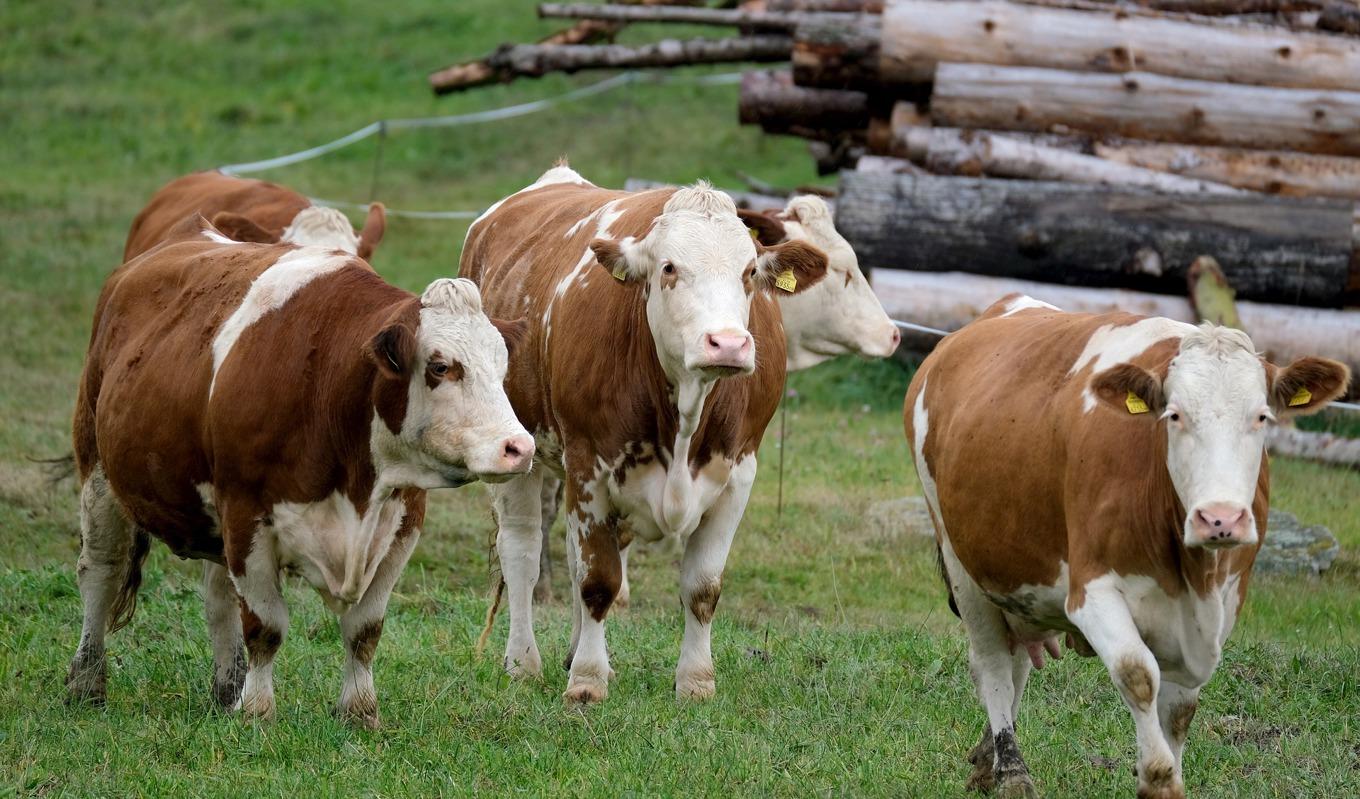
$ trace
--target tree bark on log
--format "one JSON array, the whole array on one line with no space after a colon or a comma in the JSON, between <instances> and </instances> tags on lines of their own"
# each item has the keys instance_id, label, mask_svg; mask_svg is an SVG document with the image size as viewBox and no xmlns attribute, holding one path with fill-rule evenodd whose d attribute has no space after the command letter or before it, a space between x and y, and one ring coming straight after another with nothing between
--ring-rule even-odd
<instances>
[{"instance_id":1,"label":"tree bark on log","mask_svg":"<svg viewBox=\"0 0 1360 799\"><path fill-rule=\"evenodd\" d=\"M1162 316L1191 323L1200 321L1186 297L1116 289L1083 288L963 273L932 273L878 268L872 271L872 287L890 317L952 332L971 321L999 298L1017 291L1071 312L1101 313L1117 309L1150 316ZM1360 373L1360 312L1308 308L1240 301L1235 304L1243 325L1257 349L1264 351L1271 361L1282 365L1307 354L1329 357L1350 365L1353 372Z\"/></svg>"},{"instance_id":2,"label":"tree bark on log","mask_svg":"<svg viewBox=\"0 0 1360 799\"><path fill-rule=\"evenodd\" d=\"M1188 267L1198 255L1214 255L1241 297L1306 305L1339 306L1345 297L1352 249L1352 205L1335 200L1301 200L1252 195L1195 195L1163 194L1137 189L1050 182L866 174L843 172L835 224L868 268L965 271L1075 285L1130 288L1183 295Z\"/></svg>"},{"instance_id":3,"label":"tree bark on log","mask_svg":"<svg viewBox=\"0 0 1360 799\"><path fill-rule=\"evenodd\" d=\"M1347 3L1334 2L1329 4L1323 9L1316 26L1321 30L1355 36L1360 36L1360 6Z\"/></svg>"},{"instance_id":4,"label":"tree bark on log","mask_svg":"<svg viewBox=\"0 0 1360 799\"><path fill-rule=\"evenodd\" d=\"M1229 185L1260 192L1288 196L1321 196L1360 200L1360 159L1287 152L1120 141L1112 143L1095 142L1095 152L1102 158L1121 163Z\"/></svg>"},{"instance_id":5,"label":"tree bark on log","mask_svg":"<svg viewBox=\"0 0 1360 799\"><path fill-rule=\"evenodd\" d=\"M1138 71L1198 80L1315 89L1360 90L1360 42L1325 35L1259 27L1233 28L1126 14L1116 11L1100 13L995 2L949 2L942 0L902 0L887 5L882 16L880 80L886 84L930 82L939 63L972 63L1120 73Z\"/></svg>"},{"instance_id":6,"label":"tree bark on log","mask_svg":"<svg viewBox=\"0 0 1360 799\"><path fill-rule=\"evenodd\" d=\"M1242 190L1219 183L1185 177L1117 162L986 131L968 131L950 128L910 128L902 134L913 161L938 174L1019 178L1033 180L1050 180L1116 186L1134 186L1169 192L1199 192L1213 194L1242 194Z\"/></svg>"},{"instance_id":7,"label":"tree bark on log","mask_svg":"<svg viewBox=\"0 0 1360 799\"><path fill-rule=\"evenodd\" d=\"M782 12L661 5L640 5L573 3L568 4L542 3L537 9L540 18L571 18L612 22L620 24L633 23L673 23L737 27L765 31L790 31L802 23L814 21L818 15L811 13L794 11Z\"/></svg>"},{"instance_id":8,"label":"tree bark on log","mask_svg":"<svg viewBox=\"0 0 1360 799\"><path fill-rule=\"evenodd\" d=\"M1303 431L1289 425L1272 426L1267 433L1267 446L1272 454L1297 458L1350 468L1360 468L1360 439L1344 437L1328 433L1318 433Z\"/></svg>"},{"instance_id":9,"label":"tree bark on log","mask_svg":"<svg viewBox=\"0 0 1360 799\"><path fill-rule=\"evenodd\" d=\"M853 13L879 14L883 11L884 0L766 0L766 10L773 12Z\"/></svg>"},{"instance_id":10,"label":"tree bark on log","mask_svg":"<svg viewBox=\"0 0 1360 799\"><path fill-rule=\"evenodd\" d=\"M860 92L805 88L794 85L791 72L785 71L749 71L742 75L739 99L739 123L758 125L767 133L800 135L806 138L823 139L834 133L863 130L870 124L869 95Z\"/></svg>"},{"instance_id":11,"label":"tree bark on log","mask_svg":"<svg viewBox=\"0 0 1360 799\"><path fill-rule=\"evenodd\" d=\"M1336 155L1360 155L1360 92L1289 89L1214 83L1135 72L1117 75L970 64L941 64L937 70L931 105L932 122L940 126L1002 130L1046 131L1059 127L1093 133L1161 141L1302 151Z\"/></svg>"},{"instance_id":12,"label":"tree bark on log","mask_svg":"<svg viewBox=\"0 0 1360 799\"><path fill-rule=\"evenodd\" d=\"M860 14L830 16L798 26L795 31L791 58L795 83L801 86L843 89L882 90L879 72L879 52L881 29L878 17Z\"/></svg>"},{"instance_id":13,"label":"tree bark on log","mask_svg":"<svg viewBox=\"0 0 1360 799\"><path fill-rule=\"evenodd\" d=\"M443 94L494 81L508 82L520 77L540 77L551 72L571 73L585 69L607 69L681 66L708 63L787 61L792 47L792 41L786 36L758 35L720 39L667 40L641 46L610 45L503 45L483 61L490 77L481 76L478 84L463 82L460 75L453 73L463 65L432 74L430 80L436 94Z\"/></svg>"}]
</instances>

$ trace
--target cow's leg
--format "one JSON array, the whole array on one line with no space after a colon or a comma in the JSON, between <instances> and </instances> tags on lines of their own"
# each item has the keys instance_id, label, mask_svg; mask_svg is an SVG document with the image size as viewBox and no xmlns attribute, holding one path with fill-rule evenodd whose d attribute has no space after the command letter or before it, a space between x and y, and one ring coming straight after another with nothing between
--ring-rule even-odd
<instances>
[{"instance_id":1,"label":"cow's leg","mask_svg":"<svg viewBox=\"0 0 1360 799\"><path fill-rule=\"evenodd\" d=\"M206 622L212 646L214 663L213 696L220 707L233 708L240 697L246 672L246 664L243 648L240 602L226 567L217 563L205 561L203 565L202 586Z\"/></svg>"},{"instance_id":2,"label":"cow's leg","mask_svg":"<svg viewBox=\"0 0 1360 799\"><path fill-rule=\"evenodd\" d=\"M631 532L620 530L619 554L620 560L621 582L618 594L615 598L614 608L625 609L629 607L631 599L630 585L628 575L629 554L632 550L631 546L633 539Z\"/></svg>"},{"instance_id":3,"label":"cow's leg","mask_svg":"<svg viewBox=\"0 0 1360 799\"><path fill-rule=\"evenodd\" d=\"M140 569L139 556L134 550L140 545L143 556L145 551L144 534L137 531L125 516L110 488L102 469L97 466L82 486L80 501L81 550L77 566L77 580L83 604L83 622L80 643L69 667L67 679L68 701L102 704L105 699L106 666L105 639L109 626L121 615L130 611L126 603L135 601L136 582L130 579L133 569Z\"/></svg>"},{"instance_id":4,"label":"cow's leg","mask_svg":"<svg viewBox=\"0 0 1360 799\"><path fill-rule=\"evenodd\" d=\"M942 541L941 550L950 587L968 636L970 673L988 718L988 726L983 733L990 734L990 764L986 759L988 746L980 742L969 754L975 768L968 781L968 788L986 790L995 786L1000 796L1036 796L1031 776L1019 749L1015 733L1015 718L1021 691L1029 672L1028 654L1024 651L1011 652L1009 631L1002 611L990 601L963 568L946 537Z\"/></svg>"},{"instance_id":5,"label":"cow's leg","mask_svg":"<svg viewBox=\"0 0 1360 799\"><path fill-rule=\"evenodd\" d=\"M498 524L497 549L507 593L510 616L510 627L504 658L504 666L511 675L539 678L542 672L542 663L533 630L533 606L535 583L540 580L541 526L543 470L535 469L529 473L490 488Z\"/></svg>"},{"instance_id":6,"label":"cow's leg","mask_svg":"<svg viewBox=\"0 0 1360 799\"><path fill-rule=\"evenodd\" d=\"M574 546L573 590L578 607L578 624L569 671L569 682L564 697L568 702L601 702L607 695L607 683L614 674L609 664L605 634L605 619L621 585L617 520L605 510L601 489L596 486L579 489L569 477L566 495L569 546Z\"/></svg>"},{"instance_id":7,"label":"cow's leg","mask_svg":"<svg viewBox=\"0 0 1360 799\"><path fill-rule=\"evenodd\" d=\"M1139 750L1138 771L1138 796L1142 799L1171 799L1184 797L1183 784L1177 772L1174 755L1163 733L1158 713L1160 685L1160 671L1154 656L1142 639L1122 595L1116 586L1087 585L1085 600L1080 608L1069 611L1068 615L1104 663L1134 719Z\"/></svg>"},{"instance_id":8,"label":"cow's leg","mask_svg":"<svg viewBox=\"0 0 1360 799\"><path fill-rule=\"evenodd\" d=\"M973 770L966 783L967 789L985 792L991 792L995 786L995 775L994 766L995 752L994 737L991 730L990 724L985 724L979 741L970 751L967 757L969 761L973 766Z\"/></svg>"},{"instance_id":9,"label":"cow's leg","mask_svg":"<svg viewBox=\"0 0 1360 799\"><path fill-rule=\"evenodd\" d=\"M681 651L676 670L675 689L677 698L707 699L716 693L716 684L711 649L711 624L720 595L722 578L731 545L747 504L756 473L756 458L749 454L732 468L727 485L686 543L681 563L680 590L685 622Z\"/></svg>"},{"instance_id":10,"label":"cow's leg","mask_svg":"<svg viewBox=\"0 0 1360 799\"><path fill-rule=\"evenodd\" d=\"M1163 679L1158 696L1158 714L1163 733L1170 747L1174 760L1176 781L1183 784L1182 769L1182 756L1190 725L1197 711L1199 688L1191 689Z\"/></svg>"},{"instance_id":11,"label":"cow's leg","mask_svg":"<svg viewBox=\"0 0 1360 799\"><path fill-rule=\"evenodd\" d=\"M223 514L224 535L233 583L239 596L243 638L246 646L248 666L239 707L245 717L268 720L273 717L275 709L272 675L274 658L288 630L289 614L282 593L272 531L258 526L253 519L244 519L236 523L247 531L234 530L227 514ZM233 557L239 545L239 550L249 553L242 559Z\"/></svg>"},{"instance_id":12,"label":"cow's leg","mask_svg":"<svg viewBox=\"0 0 1360 799\"><path fill-rule=\"evenodd\" d=\"M420 536L420 529L403 527L388 549L369 586L360 600L340 615L340 626L346 649L345 673L336 709L336 715L350 723L370 729L377 729L380 725L377 699L372 677L372 660L382 632L387 605L393 589Z\"/></svg>"},{"instance_id":13,"label":"cow's leg","mask_svg":"<svg viewBox=\"0 0 1360 799\"><path fill-rule=\"evenodd\" d=\"M541 546L539 562L539 575L533 591L533 599L535 603L546 603L552 601L552 562L550 552L551 530L557 516L563 496L563 482L551 474L542 476L541 501Z\"/></svg>"},{"instance_id":14,"label":"cow's leg","mask_svg":"<svg viewBox=\"0 0 1360 799\"><path fill-rule=\"evenodd\" d=\"M570 671L580 637L583 606L578 588L581 578L578 567L581 559L579 545L569 523L566 537L565 554L572 604L571 613L571 635L568 649L563 661L564 670Z\"/></svg>"}]
</instances>

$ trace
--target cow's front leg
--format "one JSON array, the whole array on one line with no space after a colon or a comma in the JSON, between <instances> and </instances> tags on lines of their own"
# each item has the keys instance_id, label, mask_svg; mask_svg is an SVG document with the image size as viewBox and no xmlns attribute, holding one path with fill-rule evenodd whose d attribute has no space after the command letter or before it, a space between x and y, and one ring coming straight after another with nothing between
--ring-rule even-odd
<instances>
[{"instance_id":1,"label":"cow's front leg","mask_svg":"<svg viewBox=\"0 0 1360 799\"><path fill-rule=\"evenodd\" d=\"M541 500L541 547L539 561L539 575L533 591L533 599L535 603L543 604L552 601L552 586L551 531L563 498L563 482L552 475L542 475Z\"/></svg>"},{"instance_id":2,"label":"cow's front leg","mask_svg":"<svg viewBox=\"0 0 1360 799\"><path fill-rule=\"evenodd\" d=\"M675 690L677 698L707 699L716 693L716 684L711 648L711 623L721 591L723 573L732 542L747 504L756 473L756 458L749 454L732 468L727 485L686 543L681 565L680 585L681 601L685 615L685 626L680 656L676 668Z\"/></svg>"},{"instance_id":3,"label":"cow's front leg","mask_svg":"<svg viewBox=\"0 0 1360 799\"><path fill-rule=\"evenodd\" d=\"M1183 784L1182 759L1184 746L1188 735L1189 728L1197 710L1199 689L1186 687L1164 679L1158 694L1158 714L1163 733L1171 749L1174 760L1176 781Z\"/></svg>"},{"instance_id":4,"label":"cow's front leg","mask_svg":"<svg viewBox=\"0 0 1360 799\"><path fill-rule=\"evenodd\" d=\"M601 702L607 695L607 683L614 674L609 664L604 621L621 585L621 565L619 557L617 520L607 512L598 487L579 490L569 481L566 493L569 558L574 558L572 573L578 625L569 670L569 682L564 697L568 702Z\"/></svg>"},{"instance_id":5,"label":"cow's front leg","mask_svg":"<svg viewBox=\"0 0 1360 799\"><path fill-rule=\"evenodd\" d=\"M287 633L289 613L281 592L279 571L275 550L275 537L272 530L258 523L259 514L243 510L235 513L222 512L224 537L228 566L240 603L242 633L247 652L247 670L238 707L246 718L272 719L275 709L272 675L273 661ZM222 503L230 510L231 503Z\"/></svg>"},{"instance_id":6,"label":"cow's front leg","mask_svg":"<svg viewBox=\"0 0 1360 799\"><path fill-rule=\"evenodd\" d=\"M241 604L227 569L218 563L205 561L203 565L202 591L205 607L205 618L212 646L214 663L213 696L220 707L227 709L234 707L241 695L246 666L242 645Z\"/></svg>"},{"instance_id":7,"label":"cow's front leg","mask_svg":"<svg viewBox=\"0 0 1360 799\"><path fill-rule=\"evenodd\" d=\"M360 600L340 614L340 625L346 649L345 671L336 710L338 717L352 724L376 730L380 725L377 699L372 676L372 660L382 633L387 605L395 585L419 539L420 528L404 523L377 569L369 586Z\"/></svg>"},{"instance_id":8,"label":"cow's front leg","mask_svg":"<svg viewBox=\"0 0 1360 799\"><path fill-rule=\"evenodd\" d=\"M540 567L543 471L536 469L503 484L489 486L498 525L497 549L508 598L510 625L503 665L512 676L539 677L542 673L542 664L533 629L533 603L536 583L540 580Z\"/></svg>"},{"instance_id":9,"label":"cow's front leg","mask_svg":"<svg viewBox=\"0 0 1360 799\"><path fill-rule=\"evenodd\" d=\"M1172 750L1163 732L1158 712L1161 685L1160 670L1154 656L1141 637L1122 594L1116 585L1101 586L1097 583L1107 577L1086 585L1085 600L1081 607L1074 610L1069 607L1068 615L1104 663L1134 719L1139 750L1137 795L1141 799L1184 799L1184 789Z\"/></svg>"}]
</instances>

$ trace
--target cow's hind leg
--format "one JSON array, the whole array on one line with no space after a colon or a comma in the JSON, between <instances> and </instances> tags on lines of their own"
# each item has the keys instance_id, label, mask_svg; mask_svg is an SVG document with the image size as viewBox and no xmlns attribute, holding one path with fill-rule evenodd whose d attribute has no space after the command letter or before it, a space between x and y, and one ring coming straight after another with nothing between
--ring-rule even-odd
<instances>
[{"instance_id":1,"label":"cow's hind leg","mask_svg":"<svg viewBox=\"0 0 1360 799\"><path fill-rule=\"evenodd\" d=\"M1175 767L1175 780L1182 783L1182 756L1190 725L1197 711L1199 689L1185 687L1163 679L1158 696L1158 714L1163 733L1171 749Z\"/></svg>"},{"instance_id":2,"label":"cow's hind leg","mask_svg":"<svg viewBox=\"0 0 1360 799\"><path fill-rule=\"evenodd\" d=\"M96 466L82 487L80 501L81 550L77 567L77 580L83 604L83 622L80 643L70 665L67 678L68 701L103 704L106 690L105 638L107 633L127 623L134 609L142 565L148 546L147 535L134 527L124 514L112 492L101 467Z\"/></svg>"},{"instance_id":3,"label":"cow's hind leg","mask_svg":"<svg viewBox=\"0 0 1360 799\"><path fill-rule=\"evenodd\" d=\"M533 601L537 604L543 604L551 601L553 597L552 590L551 530L559 511L563 496L563 482L552 475L542 475L541 500L541 542L539 562L539 575L533 591Z\"/></svg>"},{"instance_id":4,"label":"cow's hind leg","mask_svg":"<svg viewBox=\"0 0 1360 799\"><path fill-rule=\"evenodd\" d=\"M489 486L498 525L497 551L506 588L510 617L510 627L504 658L504 667L513 676L540 677L542 672L542 663L533 628L533 607L535 584L541 579L540 570L543 470L536 469L503 484Z\"/></svg>"},{"instance_id":5,"label":"cow's hind leg","mask_svg":"<svg viewBox=\"0 0 1360 799\"><path fill-rule=\"evenodd\" d=\"M275 707L272 673L274 659L286 635L289 623L289 613L281 591L280 577L271 534L259 529L252 535L239 536L247 555L237 568L229 540L228 561L231 565L233 582L240 597L242 630L248 657L248 666L239 706L245 718L273 719ZM233 541L237 539L228 525L227 534Z\"/></svg>"},{"instance_id":6,"label":"cow's hind leg","mask_svg":"<svg viewBox=\"0 0 1360 799\"><path fill-rule=\"evenodd\" d=\"M205 608L205 618L212 646L214 663L213 696L220 707L232 709L240 697L246 673L246 664L243 647L240 601L226 568L218 563L205 561L203 565L202 592Z\"/></svg>"},{"instance_id":7,"label":"cow's hind leg","mask_svg":"<svg viewBox=\"0 0 1360 799\"><path fill-rule=\"evenodd\" d=\"M621 585L621 570L618 545L618 522L604 508L599 489L593 486L583 491L569 482L566 495L569 558L574 560L572 571L576 626L569 669L569 682L564 697L568 702L597 702L606 698L608 681L614 675L609 663L605 633L605 619Z\"/></svg>"},{"instance_id":8,"label":"cow's hind leg","mask_svg":"<svg viewBox=\"0 0 1360 799\"><path fill-rule=\"evenodd\" d=\"M378 705L372 672L372 660L382 633L387 605L391 594L420 535L420 529L403 527L379 565L369 586L360 600L340 615L340 626L346 649L345 671L336 710L338 717L352 724L369 729L377 729L380 725Z\"/></svg>"},{"instance_id":9,"label":"cow's hind leg","mask_svg":"<svg viewBox=\"0 0 1360 799\"><path fill-rule=\"evenodd\" d=\"M1015 718L1020 696L1029 673L1028 653L1011 651L1008 627L1001 609L990 602L958 561L946 537L942 539L942 553L951 590L969 638L969 658L970 672L980 700L986 709L991 740L990 779L986 772L987 746L980 742L969 754L975 768L967 783L969 788L985 790L994 786L999 796L1008 797L1037 796L1027 765L1021 754L1015 735Z\"/></svg>"}]
</instances>

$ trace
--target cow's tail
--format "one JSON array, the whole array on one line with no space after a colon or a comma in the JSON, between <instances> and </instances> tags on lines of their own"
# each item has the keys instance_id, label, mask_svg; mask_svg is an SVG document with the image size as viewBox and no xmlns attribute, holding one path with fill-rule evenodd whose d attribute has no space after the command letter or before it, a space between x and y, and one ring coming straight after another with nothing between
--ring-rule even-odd
<instances>
[{"instance_id":1,"label":"cow's tail","mask_svg":"<svg viewBox=\"0 0 1360 799\"><path fill-rule=\"evenodd\" d=\"M136 608L137 596L142 580L142 569L150 548L150 541L147 533L138 527L133 534L124 580L110 606L108 628L109 633L115 632L128 624L132 619Z\"/></svg>"},{"instance_id":2,"label":"cow's tail","mask_svg":"<svg viewBox=\"0 0 1360 799\"><path fill-rule=\"evenodd\" d=\"M937 565L946 589L948 601L948 605L952 613L957 617L961 618L955 598L952 591L952 587L947 568L944 561L942 547L937 538L936 554L937 552Z\"/></svg>"},{"instance_id":3,"label":"cow's tail","mask_svg":"<svg viewBox=\"0 0 1360 799\"><path fill-rule=\"evenodd\" d=\"M487 610L483 629L476 642L474 652L476 657L480 658L490 637L501 602L505 587L504 577L502 576L498 579L491 606Z\"/></svg>"}]
</instances>

